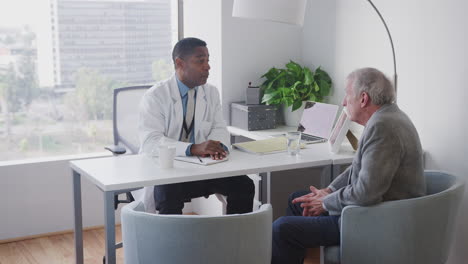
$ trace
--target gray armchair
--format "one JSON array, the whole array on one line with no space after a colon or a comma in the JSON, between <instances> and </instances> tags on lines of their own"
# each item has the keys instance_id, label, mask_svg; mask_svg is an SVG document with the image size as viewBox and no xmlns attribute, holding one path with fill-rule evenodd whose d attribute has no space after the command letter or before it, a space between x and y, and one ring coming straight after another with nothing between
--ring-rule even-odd
<instances>
[{"instance_id":1,"label":"gray armchair","mask_svg":"<svg viewBox=\"0 0 468 264\"><path fill-rule=\"evenodd\" d=\"M328 264L340 263L345 264L426 264L442 264L446 262L453 237L456 218L464 189L464 183L461 179L447 173L435 171L425 171L427 190L427 196L411 199L387 202L371 207L348 206L343 209L341 221L341 246L328 247L322 248L323 263Z\"/></svg>"},{"instance_id":2,"label":"gray armchair","mask_svg":"<svg viewBox=\"0 0 468 264\"><path fill-rule=\"evenodd\" d=\"M184 264L188 263L201 264L239 264L267 264L271 262L272 216L272 207L268 204L261 206L259 210L251 213L231 215L215 216L181 215L163 215L151 214L144 212L144 205L140 202L133 202L122 209L122 234L124 245L124 255L125 263L138 264L162 263L169 264Z\"/></svg>"}]
</instances>

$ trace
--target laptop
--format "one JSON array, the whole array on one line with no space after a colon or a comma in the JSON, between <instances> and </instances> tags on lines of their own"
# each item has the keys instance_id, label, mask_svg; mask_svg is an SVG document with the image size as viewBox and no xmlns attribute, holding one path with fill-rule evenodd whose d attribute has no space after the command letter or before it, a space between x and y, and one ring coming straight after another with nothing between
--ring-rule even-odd
<instances>
[{"instance_id":1,"label":"laptop","mask_svg":"<svg viewBox=\"0 0 468 264\"><path fill-rule=\"evenodd\" d=\"M314 102L307 102L298 127L298 131L302 131L301 139L303 143L308 144L326 142L328 139L332 130L334 121L338 110L338 105L329 104Z\"/></svg>"}]
</instances>

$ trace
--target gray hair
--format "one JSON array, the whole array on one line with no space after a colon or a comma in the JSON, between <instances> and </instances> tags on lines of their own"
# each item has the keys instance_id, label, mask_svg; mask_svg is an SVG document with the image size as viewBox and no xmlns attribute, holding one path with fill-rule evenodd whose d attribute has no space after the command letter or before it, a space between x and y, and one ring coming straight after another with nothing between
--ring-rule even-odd
<instances>
[{"instance_id":1,"label":"gray hair","mask_svg":"<svg viewBox=\"0 0 468 264\"><path fill-rule=\"evenodd\" d=\"M347 80L352 82L352 87L355 93L356 97L364 92L368 94L370 98L372 104L380 106L385 104L389 104L394 102L395 98L395 90L392 84L388 78L380 71L374 68L362 68L354 71L348 75Z\"/></svg>"}]
</instances>

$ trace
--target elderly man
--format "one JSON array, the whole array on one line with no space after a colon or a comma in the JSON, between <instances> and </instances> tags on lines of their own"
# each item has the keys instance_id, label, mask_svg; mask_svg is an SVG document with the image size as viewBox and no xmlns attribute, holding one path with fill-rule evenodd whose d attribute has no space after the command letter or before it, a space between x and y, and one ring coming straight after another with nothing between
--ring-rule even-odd
<instances>
[{"instance_id":1,"label":"elderly man","mask_svg":"<svg viewBox=\"0 0 468 264\"><path fill-rule=\"evenodd\" d=\"M177 156L210 156L214 159L224 159L228 154L228 146L230 142L230 136L223 119L218 90L214 86L207 84L210 69L208 48L204 41L196 38L186 38L181 40L175 45L172 55L176 73L169 79L155 85L146 92L140 104L140 114L139 133L142 153L151 153L156 151L161 139L169 138L175 141ZM158 210L160 214L181 214L185 202L193 198L218 193L227 196L227 214L251 212L253 207L254 187L253 181L246 176L238 176L226 178L156 186L145 188L144 200L147 211Z\"/></svg>"},{"instance_id":2,"label":"elderly man","mask_svg":"<svg viewBox=\"0 0 468 264\"><path fill-rule=\"evenodd\" d=\"M348 77L346 83L345 96L343 103L351 120L365 126L356 155L351 165L326 188L320 190L311 185L310 190L291 194L287 211L287 215L276 220L273 225L273 254L272 263L302 263L306 248L335 245L340 244L340 215L343 208L348 205L368 206L387 201L411 198L425 195L425 181L423 175L422 151L419 136L413 124L406 114L394 103L395 92L389 80L378 70L371 68L363 68L352 72Z\"/></svg>"}]
</instances>

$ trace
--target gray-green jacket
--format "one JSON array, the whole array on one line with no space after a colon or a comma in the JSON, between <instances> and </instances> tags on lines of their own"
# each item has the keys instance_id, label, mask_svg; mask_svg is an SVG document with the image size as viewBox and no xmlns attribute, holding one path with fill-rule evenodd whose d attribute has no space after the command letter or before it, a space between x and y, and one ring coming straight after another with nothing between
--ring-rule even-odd
<instances>
[{"instance_id":1,"label":"gray-green jacket","mask_svg":"<svg viewBox=\"0 0 468 264\"><path fill-rule=\"evenodd\" d=\"M411 198L425 195L426 190L423 172L423 155L419 136L413 124L406 114L400 110L395 103L383 106L373 114L367 123L360 141L357 152L351 165L328 186L334 191L325 197L323 201L325 207L331 215L340 215L343 208L348 205L370 206L385 201Z\"/></svg>"}]
</instances>

